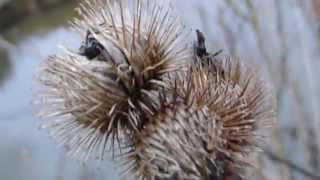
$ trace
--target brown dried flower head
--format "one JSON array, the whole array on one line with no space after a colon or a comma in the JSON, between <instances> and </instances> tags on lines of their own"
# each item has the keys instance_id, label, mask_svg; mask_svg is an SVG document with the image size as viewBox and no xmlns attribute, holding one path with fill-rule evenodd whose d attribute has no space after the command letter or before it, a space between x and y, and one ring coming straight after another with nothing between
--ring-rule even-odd
<instances>
[{"instance_id":1,"label":"brown dried flower head","mask_svg":"<svg viewBox=\"0 0 320 180\"><path fill-rule=\"evenodd\" d=\"M154 116L153 121L148 122L137 136L132 144L132 148L124 158L126 159L127 171L133 174L140 179L219 179L236 178L241 179L244 166L248 166L248 157L259 144L261 130L272 125L274 116L273 99L265 82L260 79L260 75L247 65L236 59L205 57L211 59L198 59L196 63L192 65L188 71L176 74L173 79L170 90L164 93L161 110Z\"/></svg>"},{"instance_id":2,"label":"brown dried flower head","mask_svg":"<svg viewBox=\"0 0 320 180\"><path fill-rule=\"evenodd\" d=\"M41 106L40 114L46 121L43 127L48 129L53 137L60 143L69 147L70 153L82 159L86 159L93 154L102 159L107 146L111 144L113 150L115 141L120 142L122 138L129 136L140 129L144 120L153 115L159 102L157 96L158 89L168 86L163 79L167 74L181 69L190 55L186 40L187 34L184 28L167 3L151 0L95 0L93 1L84 1L78 10L81 18L72 22L74 28L85 38L80 54L67 50L61 55L54 55L45 60L40 72L37 76L42 86L41 91L38 95L37 100Z\"/></svg>"}]
</instances>

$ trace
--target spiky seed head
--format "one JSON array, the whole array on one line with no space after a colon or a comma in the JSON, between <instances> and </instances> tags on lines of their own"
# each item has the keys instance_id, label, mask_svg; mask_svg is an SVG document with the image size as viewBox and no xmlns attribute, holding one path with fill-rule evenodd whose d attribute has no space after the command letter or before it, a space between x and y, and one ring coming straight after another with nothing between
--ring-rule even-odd
<instances>
[{"instance_id":1,"label":"spiky seed head","mask_svg":"<svg viewBox=\"0 0 320 180\"><path fill-rule=\"evenodd\" d=\"M127 158L128 171L143 179L152 179L173 177L177 179L210 179L221 178L229 176L241 178L243 174L243 167L250 165L247 159L261 141L259 134L261 130L271 124L274 117L274 110L272 104L272 97L269 93L259 74L251 70L249 66L236 59L226 59L214 59L209 63L205 64L198 62L192 65L188 71L177 74L174 78L170 92L166 92L165 100L162 110L154 117L152 121L145 125L141 133L137 138L128 154Z\"/></svg>"},{"instance_id":2,"label":"spiky seed head","mask_svg":"<svg viewBox=\"0 0 320 180\"><path fill-rule=\"evenodd\" d=\"M275 121L275 111L276 107L271 85L265 79L262 75L258 67L253 63L248 63L232 57L220 58L215 57L213 58L208 57L207 62L203 59L195 62L189 73L182 72L176 77L176 81L174 87L179 87L176 94L181 95L185 102L190 105L194 100L199 107L206 106L210 112L215 114L220 118L223 129L220 138L221 142L219 148L220 152L231 165L233 168L238 169L244 164L248 164L246 161L246 155L250 155L254 151L263 143L264 134L268 128L272 127Z\"/></svg>"},{"instance_id":3,"label":"spiky seed head","mask_svg":"<svg viewBox=\"0 0 320 180\"><path fill-rule=\"evenodd\" d=\"M216 156L216 149L218 141L217 139L221 133L221 127L218 127L216 116L214 114L210 114L206 107L200 108L191 106L187 106L183 104L171 104L165 107L154 117L154 121L146 126L137 139L137 141L133 143L134 148L133 152L129 152L128 159L124 163L128 165L128 171L133 173L138 179L168 179L172 178L177 179L201 179L210 177L211 167L205 165L209 164L213 167L215 167L214 160Z\"/></svg>"},{"instance_id":4,"label":"spiky seed head","mask_svg":"<svg viewBox=\"0 0 320 180\"><path fill-rule=\"evenodd\" d=\"M97 0L93 1L86 1L80 5L79 12L81 18L73 21L73 27L85 37L88 31L99 44L99 60L90 60L85 57L66 49L64 54L52 56L45 60L40 72L37 76L42 86L42 90L37 99L41 106L40 115L47 120L44 126L60 143L69 147L70 153L83 159L88 157L92 154L103 158L106 146L110 144L108 140L111 139L111 149L115 148L113 144L118 141L138 130L145 119L153 114L158 102L157 97L158 88L168 86L163 79L168 73L180 70L186 62L185 60L190 56L184 27L173 13L169 5L159 1L139 0L132 1L128 0Z\"/></svg>"}]
</instances>

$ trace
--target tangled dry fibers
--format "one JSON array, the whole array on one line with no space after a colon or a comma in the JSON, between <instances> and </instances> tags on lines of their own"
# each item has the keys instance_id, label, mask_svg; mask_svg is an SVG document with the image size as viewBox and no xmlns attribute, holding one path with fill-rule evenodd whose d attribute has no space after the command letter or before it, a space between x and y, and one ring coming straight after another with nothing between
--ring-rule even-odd
<instances>
[{"instance_id":1,"label":"tangled dry fibers","mask_svg":"<svg viewBox=\"0 0 320 180\"><path fill-rule=\"evenodd\" d=\"M270 88L257 71L255 66L249 65L233 58L219 58L206 52L205 46L201 46L206 54L202 56L195 54L184 26L174 14L171 6L166 1L144 0L95 0L83 2L78 10L81 18L73 20L72 25L83 37L85 43L89 36L95 45L90 47L96 56L87 57L83 54L66 49L63 54L51 56L44 61L37 76L41 86L37 94L36 101L40 108L39 115L45 120L43 126L58 143L67 147L70 155L86 161L91 155L102 160L108 150L119 153L118 160L125 165L125 174L141 179L225 179L230 176L241 178L244 167L249 165L248 158L262 141L262 130L272 125L274 118L274 102Z\"/></svg>"}]
</instances>

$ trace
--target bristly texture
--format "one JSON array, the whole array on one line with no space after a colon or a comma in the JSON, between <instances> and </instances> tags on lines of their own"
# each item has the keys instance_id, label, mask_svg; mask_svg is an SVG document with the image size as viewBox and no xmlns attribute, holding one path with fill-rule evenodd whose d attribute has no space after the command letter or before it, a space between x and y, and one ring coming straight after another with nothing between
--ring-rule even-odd
<instances>
[{"instance_id":1,"label":"bristly texture","mask_svg":"<svg viewBox=\"0 0 320 180\"><path fill-rule=\"evenodd\" d=\"M158 105L157 92L160 87L164 88L168 85L163 79L167 74L182 69L190 55L190 51L187 47L187 33L177 17L173 16L171 7L162 1L146 0L95 0L93 1L86 1L78 8L81 19L73 20L73 25L90 43L86 42L83 53L75 53L67 50L63 55L53 56L47 59L43 64L41 72L37 75L44 91L37 96L41 106L40 115L47 120L44 126L59 143L68 146L71 154L81 159L87 159L91 154L103 159L107 145L111 143L111 149L115 148L114 141L121 147L120 142L123 137L130 136L139 130L149 116L153 116Z\"/></svg>"},{"instance_id":2,"label":"bristly texture","mask_svg":"<svg viewBox=\"0 0 320 180\"><path fill-rule=\"evenodd\" d=\"M245 167L250 165L247 160L259 144L262 130L272 125L274 116L273 97L267 86L258 73L254 71L247 65L236 59L221 59L209 57L212 59L198 59L187 72L179 73L173 79L170 92L165 91L166 102L162 104L162 110L154 116L154 120L145 125L133 144L131 149L125 157L129 172L134 174L141 179L210 179L242 179Z\"/></svg>"},{"instance_id":3,"label":"bristly texture","mask_svg":"<svg viewBox=\"0 0 320 180\"><path fill-rule=\"evenodd\" d=\"M128 166L128 170L139 179L189 179L209 179L211 176L211 172L215 165L215 155L219 135L221 132L221 128L216 122L218 117L209 113L207 108L199 108L195 106L188 106L175 102L175 103L166 105L154 118L154 122L148 124L141 133L140 136L134 144L134 150L127 155L128 159L123 163ZM213 153L208 154L209 151Z\"/></svg>"}]
</instances>

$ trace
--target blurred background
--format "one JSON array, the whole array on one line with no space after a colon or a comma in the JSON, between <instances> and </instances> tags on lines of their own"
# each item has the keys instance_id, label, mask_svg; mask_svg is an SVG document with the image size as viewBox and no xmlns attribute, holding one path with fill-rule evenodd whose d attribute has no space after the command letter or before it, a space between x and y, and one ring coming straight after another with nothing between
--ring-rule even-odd
<instances>
[{"instance_id":1,"label":"blurred background","mask_svg":"<svg viewBox=\"0 0 320 180\"><path fill-rule=\"evenodd\" d=\"M278 123L265 147L265 152L261 153L255 164L257 168L255 173L250 174L250 179L265 180L309 180L320 179L320 84L320 72L320 0L173 0L178 12L190 30L194 30L198 28L205 33L209 49L213 51L224 50L224 54L229 54L258 63L274 84L278 108ZM76 50L80 45L80 37L68 28L68 23L76 14L74 10L77 4L76 0L0 0L0 153L0 180L98 180L119 179L119 170L110 162L105 162L98 165L94 162L84 165L77 161L66 157L63 148L59 148L44 132L38 129L41 121L34 116L31 103L33 95L32 88L34 84L33 78L37 65L48 55L59 52L58 45L63 44Z\"/></svg>"}]
</instances>

